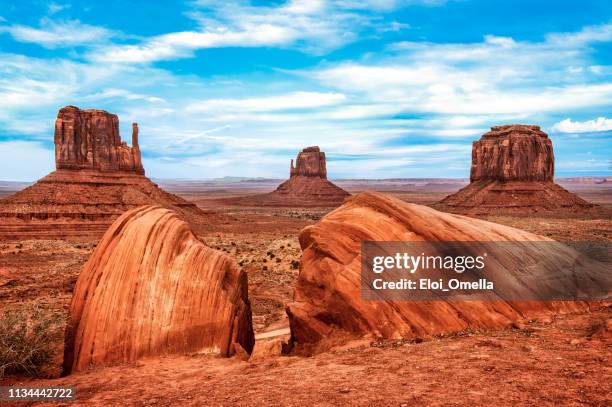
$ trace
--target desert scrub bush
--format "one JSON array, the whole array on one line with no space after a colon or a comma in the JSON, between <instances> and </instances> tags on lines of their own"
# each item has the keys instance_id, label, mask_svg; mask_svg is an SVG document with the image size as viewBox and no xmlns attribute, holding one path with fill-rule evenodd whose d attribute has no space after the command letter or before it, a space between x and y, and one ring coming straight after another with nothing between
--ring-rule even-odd
<instances>
[{"instance_id":1,"label":"desert scrub bush","mask_svg":"<svg viewBox=\"0 0 612 407\"><path fill-rule=\"evenodd\" d=\"M35 304L25 304L4 310L0 317L0 380L5 374L18 373L34 376L39 376L49 365L61 350L57 346L59 342L63 342L65 323L64 317L61 313L51 310L42 308Z\"/></svg>"}]
</instances>

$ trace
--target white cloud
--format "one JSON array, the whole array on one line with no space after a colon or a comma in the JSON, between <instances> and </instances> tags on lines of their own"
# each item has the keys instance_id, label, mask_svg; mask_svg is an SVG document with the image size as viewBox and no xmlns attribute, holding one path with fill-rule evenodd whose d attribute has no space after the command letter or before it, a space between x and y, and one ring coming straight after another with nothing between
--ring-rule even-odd
<instances>
[{"instance_id":1,"label":"white cloud","mask_svg":"<svg viewBox=\"0 0 612 407\"><path fill-rule=\"evenodd\" d=\"M542 42L517 41L509 37L485 36L482 42L461 44L453 43L403 42L389 47L392 54L379 58L374 62L345 62L324 65L315 69L299 73L304 77L315 79L325 86L354 94L353 102L360 97L371 104L377 104L381 110L385 104L395 111L460 115L476 115L507 114L531 115L610 105L612 101L612 84L601 80L601 74L606 68L592 64L590 43L612 40L612 23L599 26L587 27L576 33L551 34Z\"/></svg>"},{"instance_id":2,"label":"white cloud","mask_svg":"<svg viewBox=\"0 0 612 407\"><path fill-rule=\"evenodd\" d=\"M89 98L94 99L102 99L119 97L124 98L128 100L145 100L152 103L163 102L164 100L163 98L141 94L131 92L127 90L123 89L111 88L107 88L101 92L90 95Z\"/></svg>"},{"instance_id":3,"label":"white cloud","mask_svg":"<svg viewBox=\"0 0 612 407\"><path fill-rule=\"evenodd\" d=\"M373 10L391 10L400 7L411 5L417 5L436 6L441 5L447 2L447 0L336 0L335 3L342 8L352 9Z\"/></svg>"},{"instance_id":4,"label":"white cloud","mask_svg":"<svg viewBox=\"0 0 612 407\"><path fill-rule=\"evenodd\" d=\"M607 42L612 40L612 23L604 24L584 27L583 29L578 32L568 33L552 33L547 36L547 42L562 47L573 47L595 42Z\"/></svg>"},{"instance_id":5,"label":"white cloud","mask_svg":"<svg viewBox=\"0 0 612 407\"><path fill-rule=\"evenodd\" d=\"M196 9L187 14L200 24L200 30L169 33L150 38L138 44L114 45L94 50L88 55L94 61L142 63L188 57L200 49L226 47L268 47L295 48L313 54L322 54L342 46L356 39L359 32L376 24L394 30L406 29L407 25L397 22L387 23L377 20L375 16L357 12L341 2L317 0L291 0L277 6L253 6L237 1L217 2L213 3L206 1L195 2ZM374 3L363 8L380 9Z\"/></svg>"},{"instance_id":6,"label":"white cloud","mask_svg":"<svg viewBox=\"0 0 612 407\"><path fill-rule=\"evenodd\" d=\"M233 111L244 112L254 112L277 111L300 109L309 109L338 104L346 99L345 95L338 93L296 92L284 95L255 98L235 99L213 99L196 102L189 105L186 109L191 112L229 112Z\"/></svg>"},{"instance_id":7,"label":"white cloud","mask_svg":"<svg viewBox=\"0 0 612 407\"><path fill-rule=\"evenodd\" d=\"M598 117L597 119L584 121L573 121L569 118L568 118L557 123L552 126L552 130L564 133L573 133L596 132L608 131L612 130L612 120L604 117Z\"/></svg>"},{"instance_id":8,"label":"white cloud","mask_svg":"<svg viewBox=\"0 0 612 407\"><path fill-rule=\"evenodd\" d=\"M16 41L30 43L35 43L47 48L55 48L104 42L114 34L105 28L84 24L77 20L56 21L44 18L41 21L40 28L36 28L20 25L0 26L0 32L8 32Z\"/></svg>"},{"instance_id":9,"label":"white cloud","mask_svg":"<svg viewBox=\"0 0 612 407\"><path fill-rule=\"evenodd\" d=\"M70 8L72 6L69 4L61 4L53 2L50 2L47 7L48 9L48 13L51 15L55 14L63 10Z\"/></svg>"},{"instance_id":10,"label":"white cloud","mask_svg":"<svg viewBox=\"0 0 612 407\"><path fill-rule=\"evenodd\" d=\"M92 51L89 56L92 60L110 62L136 63L170 59L189 56L197 49L236 46L245 47L268 46L278 46L288 44L294 40L296 32L288 28L270 25L259 25L243 31L195 32L177 32L158 36L141 45L116 45Z\"/></svg>"}]
</instances>

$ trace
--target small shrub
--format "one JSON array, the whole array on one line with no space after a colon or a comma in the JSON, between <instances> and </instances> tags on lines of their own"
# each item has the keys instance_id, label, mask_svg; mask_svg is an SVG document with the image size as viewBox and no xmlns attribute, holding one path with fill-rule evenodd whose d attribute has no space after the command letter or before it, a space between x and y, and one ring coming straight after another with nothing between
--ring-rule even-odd
<instances>
[{"instance_id":1,"label":"small shrub","mask_svg":"<svg viewBox=\"0 0 612 407\"><path fill-rule=\"evenodd\" d=\"M38 376L52 362L58 351L57 344L63 341L65 321L60 313L47 309L43 309L36 305L21 305L11 309L6 309L0 317L0 378L9 373L21 373L32 376Z\"/></svg>"}]
</instances>

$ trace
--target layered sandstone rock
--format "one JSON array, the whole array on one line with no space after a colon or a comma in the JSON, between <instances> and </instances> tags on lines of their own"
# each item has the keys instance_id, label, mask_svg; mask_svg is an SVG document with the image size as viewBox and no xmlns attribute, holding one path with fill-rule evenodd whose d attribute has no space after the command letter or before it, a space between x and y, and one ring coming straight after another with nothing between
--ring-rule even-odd
<instances>
[{"instance_id":1,"label":"layered sandstone rock","mask_svg":"<svg viewBox=\"0 0 612 407\"><path fill-rule=\"evenodd\" d=\"M70 320L66 338L64 367L66 373L84 370L90 367L130 361L149 356L192 353L213 353L230 357L238 347L251 353L254 342L246 274L240 270L235 262L223 253L211 249L198 240L186 223L170 210L153 205L134 209L124 214L109 228L79 275L70 309Z\"/></svg>"},{"instance_id":2,"label":"layered sandstone rock","mask_svg":"<svg viewBox=\"0 0 612 407\"><path fill-rule=\"evenodd\" d=\"M290 169L290 177L299 176L315 177L327 179L326 160L324 151L322 153L317 145L303 149L298 155L296 160L296 164L294 167L294 159L291 160Z\"/></svg>"},{"instance_id":3,"label":"layered sandstone rock","mask_svg":"<svg viewBox=\"0 0 612 407\"><path fill-rule=\"evenodd\" d=\"M482 180L506 181L552 181L554 173L554 157L552 143L546 134L542 132L539 126L523 125L507 125L505 126L495 126L479 140L473 143L471 172L470 177L471 182Z\"/></svg>"},{"instance_id":4,"label":"layered sandstone rock","mask_svg":"<svg viewBox=\"0 0 612 407\"><path fill-rule=\"evenodd\" d=\"M138 129L137 124L133 122L132 147L127 146L126 142L122 141L119 132L119 120L117 116L102 110L81 110L73 105L61 108L56 119L54 140L55 144L55 160L57 169L88 169L104 171L127 171L144 175L138 142Z\"/></svg>"},{"instance_id":5,"label":"layered sandstone rock","mask_svg":"<svg viewBox=\"0 0 612 407\"><path fill-rule=\"evenodd\" d=\"M552 142L539 126L521 125L493 126L490 132L483 135L480 140L474 142L472 149L472 162L470 174L470 184L456 193L447 197L434 207L451 212L469 214L494 214L536 212L552 212L563 211L578 212L594 206L554 183L554 156Z\"/></svg>"},{"instance_id":6,"label":"layered sandstone rock","mask_svg":"<svg viewBox=\"0 0 612 407\"><path fill-rule=\"evenodd\" d=\"M557 302L535 301L509 302L503 299L487 301L393 301L382 299L374 301L363 299L361 289L361 250L363 241L434 242L438 241L513 242L550 241L550 239L512 228L471 218L439 212L428 207L407 203L380 193L362 193L348 199L343 205L322 218L320 222L303 230L299 238L303 252L294 301L287 308L293 340L300 345L338 338L370 336L394 339L419 337L460 331L469 328L502 328L524 318L531 318L544 314L582 309L589 305L583 302ZM553 241L551 245L525 245L518 256L510 250L504 258L505 268L485 268L485 278L495 272L500 282L509 286L532 290L536 293L552 280L577 288L578 281L598 281L602 279L610 287L609 272L588 267L589 276L575 276L558 266L564 260L573 261L578 255L574 250ZM532 275L532 269L527 268L514 275L506 272L527 259L533 260L539 270L547 270L546 276ZM527 289L524 285L525 281L533 282Z\"/></svg>"},{"instance_id":7,"label":"layered sandstone rock","mask_svg":"<svg viewBox=\"0 0 612 407\"><path fill-rule=\"evenodd\" d=\"M133 123L132 147L128 147L119 137L117 116L100 110L81 110L71 105L59 110L55 131L56 170L29 187L13 195L0 200L0 239L57 238L75 238L98 239L116 218L128 210L139 206L155 204L174 210L187 220L198 233L210 230L211 223L221 219L220 215L203 211L193 204L177 196L164 191L144 175L138 144L138 126Z\"/></svg>"},{"instance_id":8,"label":"layered sandstone rock","mask_svg":"<svg viewBox=\"0 0 612 407\"><path fill-rule=\"evenodd\" d=\"M340 204L351 194L327 180L327 173L325 153L320 151L318 146L304 148L298 155L294 166L294 160L291 160L290 169L290 178L279 185L276 190L270 193L235 200L231 202L242 205L269 206L326 207L332 207Z\"/></svg>"}]
</instances>

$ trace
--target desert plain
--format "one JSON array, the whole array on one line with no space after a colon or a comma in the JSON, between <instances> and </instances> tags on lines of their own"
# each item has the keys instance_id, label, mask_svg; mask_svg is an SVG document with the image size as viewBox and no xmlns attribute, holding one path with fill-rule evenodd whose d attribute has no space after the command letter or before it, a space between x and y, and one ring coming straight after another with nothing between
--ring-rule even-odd
<instances>
[{"instance_id":1,"label":"desert plain","mask_svg":"<svg viewBox=\"0 0 612 407\"><path fill-rule=\"evenodd\" d=\"M326 343L324 350L301 348L282 353L282 342L289 338L289 322L284 308L292 301L299 270L301 253L298 235L302 229L315 223L334 208L326 207L256 206L236 205L237 200L273 191L282 180L226 178L204 181L154 180L163 189L216 214L197 236L206 244L231 256L248 276L248 288L256 346L250 359L239 355L229 358L210 355L160 356L103 368L95 368L60 378L63 342L58 340L56 360L39 379L10 374L3 379L3 385L56 386L76 386L77 404L115 405L128 403L132 405L392 405L609 405L612 401L609 385L612 381L611 342L612 308L592 307L589 311L552 316L542 320L522 322L501 330L469 330L447 335L435 335L414 340L378 340L374 338ZM67 238L59 240L5 240L0 242L0 308L32 303L66 317L78 275L97 244L96 238L77 239ZM593 210L577 213L534 213L526 215L480 215L476 217L563 241L576 240L612 241L612 181L599 177L555 179L557 183L585 200L600 205ZM412 203L432 205L468 184L468 179L390 179L386 180L333 180L336 185L353 194L363 191L379 191ZM27 185L9 182L0 184L0 195L9 195Z\"/></svg>"}]
</instances>

